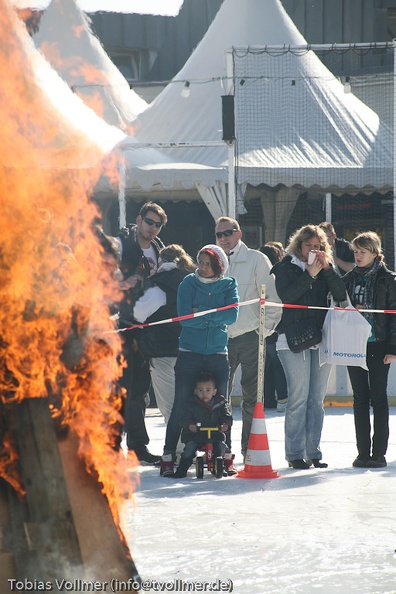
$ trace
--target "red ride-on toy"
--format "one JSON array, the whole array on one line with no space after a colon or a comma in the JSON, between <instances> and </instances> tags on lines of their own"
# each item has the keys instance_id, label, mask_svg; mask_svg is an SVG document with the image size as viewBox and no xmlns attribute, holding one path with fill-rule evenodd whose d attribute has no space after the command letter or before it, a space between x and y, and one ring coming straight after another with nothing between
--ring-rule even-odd
<instances>
[{"instance_id":1,"label":"red ride-on toy","mask_svg":"<svg viewBox=\"0 0 396 594\"><path fill-rule=\"evenodd\" d=\"M214 450L213 446L215 442L219 440L221 441L225 440L225 436L223 432L220 431L218 427L203 427L197 422L197 427L198 431L205 431L207 434L207 442L201 446L197 452L196 459L196 474L197 478L202 479L204 474L204 468L207 468L208 471L215 475L216 478L222 478L224 469L224 458L221 456L214 457ZM217 434L215 439L212 434Z\"/></svg>"}]
</instances>

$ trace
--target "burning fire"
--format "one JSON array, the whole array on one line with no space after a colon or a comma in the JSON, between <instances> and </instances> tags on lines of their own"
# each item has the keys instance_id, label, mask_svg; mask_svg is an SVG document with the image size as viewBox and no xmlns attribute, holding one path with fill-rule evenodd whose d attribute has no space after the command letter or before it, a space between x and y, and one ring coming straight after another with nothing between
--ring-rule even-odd
<instances>
[{"instance_id":1,"label":"burning fire","mask_svg":"<svg viewBox=\"0 0 396 594\"><path fill-rule=\"evenodd\" d=\"M79 442L79 454L84 457L88 471L97 476L108 499L116 524L119 520L118 509L122 499L131 495L134 486L125 460L116 447L122 420L120 414L122 394L117 391L116 384L122 370L118 360L121 342L117 334L105 332L112 329L107 305L114 295L113 281L103 262L98 242L89 227L99 213L97 208L88 198L97 178L104 151L117 141L118 135L110 131L102 144L99 139L101 124L96 126L96 137L87 133L90 115L83 116L84 125L78 126L70 114L80 108L79 99L64 85L71 111L65 117L46 85L44 74L49 67L35 49L26 29L8 2L0 0L0 65L2 76L0 99L2 122L0 133L0 190L2 229L0 237L1 298L0 323L0 429L2 440L0 459L0 475L22 494L24 486L19 474L10 410L23 399L48 397L56 425L76 434ZM54 76L52 87L63 88Z\"/></svg>"}]
</instances>

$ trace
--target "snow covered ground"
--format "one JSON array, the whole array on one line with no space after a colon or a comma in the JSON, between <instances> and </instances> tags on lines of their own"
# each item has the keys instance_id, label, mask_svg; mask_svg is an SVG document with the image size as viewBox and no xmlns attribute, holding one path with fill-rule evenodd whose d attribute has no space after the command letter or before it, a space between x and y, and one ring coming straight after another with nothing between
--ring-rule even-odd
<instances>
[{"instance_id":1,"label":"snow covered ground","mask_svg":"<svg viewBox=\"0 0 396 594\"><path fill-rule=\"evenodd\" d=\"M205 582L214 582L212 591L233 591L237 594L314 594L396 594L396 409L391 407L390 442L387 456L388 468L371 470L351 468L356 453L352 408L327 408L322 439L323 460L329 463L329 469L289 470L284 458L283 415L271 410L266 412L266 425L273 468L278 471L279 478L268 480L227 477L219 479L206 474L202 480L196 479L193 467L185 479L173 480L160 477L158 468L140 467L140 485L133 503L128 503L123 510L123 528L142 579L164 582L145 591L197 591L211 591ZM150 450L157 453L162 451L165 427L158 409L148 409L147 424L151 439ZM241 425L240 407L234 407L233 445L238 468L244 467L239 448ZM187 589L186 584L196 581L198 590Z\"/></svg>"}]
</instances>

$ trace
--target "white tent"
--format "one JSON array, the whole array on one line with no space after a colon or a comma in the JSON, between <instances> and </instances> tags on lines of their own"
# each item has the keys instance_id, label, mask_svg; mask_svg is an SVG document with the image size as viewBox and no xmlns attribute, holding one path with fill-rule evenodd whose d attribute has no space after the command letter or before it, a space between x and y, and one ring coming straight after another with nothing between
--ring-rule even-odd
<instances>
[{"instance_id":1,"label":"white tent","mask_svg":"<svg viewBox=\"0 0 396 594\"><path fill-rule=\"evenodd\" d=\"M142 147L140 142L136 138L129 136L122 141L103 161L103 174L99 179L94 190L95 197L99 199L113 197L117 190L120 209L120 227L126 222L126 197L136 195L141 199L143 193L147 192L151 199L161 199L168 198L172 200L184 199L197 200L201 194L206 205L214 217L219 216L222 211L222 205L227 203L227 198L225 190L228 174L226 166L212 167L197 163L177 161L150 146ZM114 163L117 163L118 171L114 173Z\"/></svg>"},{"instance_id":2,"label":"white tent","mask_svg":"<svg viewBox=\"0 0 396 594\"><path fill-rule=\"evenodd\" d=\"M287 203L290 210L299 193L296 187L320 189L325 192L343 188L365 189L390 188L392 184L392 137L390 129L381 124L377 115L355 97L344 93L343 87L323 65L311 50L300 62L292 53L279 57L271 64L278 76L291 78L310 77L309 82L297 85L283 94L273 93L273 85L256 86L264 95L263 105L268 104L265 133L247 138L245 153L238 158L237 177L241 176L241 189L247 184L267 184L269 194L262 199L273 210L274 201ZM183 68L145 111L140 114L135 122L136 134L142 142L165 142L214 141L222 139L221 96L227 94L230 82L226 77L226 51L233 47L279 45L302 46L306 42L278 0L225 0L216 17L202 40ZM170 151L171 156L179 161L187 160L213 167L228 167L227 147L203 147L186 150L175 148ZM297 103L304 106L307 117L296 126L293 109L298 95ZM226 207L216 191L220 210L226 213ZM282 212L282 221L274 221L274 226L284 225L286 213ZM187 80L189 95L182 97L182 91ZM213 194L201 176L199 181ZM330 83L323 85L323 74ZM283 185L280 191L283 196L273 189ZM313 78L320 71L322 79Z\"/></svg>"},{"instance_id":3,"label":"white tent","mask_svg":"<svg viewBox=\"0 0 396 594\"><path fill-rule=\"evenodd\" d=\"M2 116L2 124L0 132L0 140L2 148L2 166L12 168L25 168L34 167L60 169L66 168L75 169L96 167L100 164L104 154L108 153L121 141L125 138L125 134L117 128L109 125L100 118L74 94L36 48L25 27L8 4L7 0L0 0L3 9L2 14L0 36L0 65L3 73L2 92L0 96L0 105Z\"/></svg>"},{"instance_id":4,"label":"white tent","mask_svg":"<svg viewBox=\"0 0 396 594\"><path fill-rule=\"evenodd\" d=\"M114 125L123 130L131 132L132 128L131 124L139 113L146 109L147 103L134 91L130 89L127 81L111 60L103 48L99 40L93 33L91 29L89 19L82 11L75 0L53 0L41 19L38 32L33 36L36 45L55 69L81 99L109 124Z\"/></svg>"},{"instance_id":5,"label":"white tent","mask_svg":"<svg viewBox=\"0 0 396 594\"><path fill-rule=\"evenodd\" d=\"M235 99L237 108L236 119L241 122L238 138L238 181L257 185L263 183L273 187L280 183L289 186L298 185L308 188L316 188L337 193L348 191L388 191L392 183L392 133L388 125L381 121L378 115L351 93L345 93L343 84L333 76L312 51L250 47L248 52L245 47L239 50L234 48L232 58L235 65ZM245 114L254 112L254 129L248 129L249 120Z\"/></svg>"},{"instance_id":6,"label":"white tent","mask_svg":"<svg viewBox=\"0 0 396 594\"><path fill-rule=\"evenodd\" d=\"M139 143L133 134L134 120L148 105L135 92L129 89L128 83L107 55L97 38L91 32L88 19L81 10L75 0L53 0L42 17L39 30L34 37L36 45L59 74L82 100L107 122L133 135L125 139L103 162L103 173L94 191L96 198L111 196L118 190L121 209L120 220L122 225L125 221L125 194L143 190L147 191L171 189L175 192L193 189L202 177L211 186L220 181L224 182L227 178L226 167L213 168L194 163L176 162L171 156L153 148L137 148ZM115 163L118 170L114 171Z\"/></svg>"}]
</instances>

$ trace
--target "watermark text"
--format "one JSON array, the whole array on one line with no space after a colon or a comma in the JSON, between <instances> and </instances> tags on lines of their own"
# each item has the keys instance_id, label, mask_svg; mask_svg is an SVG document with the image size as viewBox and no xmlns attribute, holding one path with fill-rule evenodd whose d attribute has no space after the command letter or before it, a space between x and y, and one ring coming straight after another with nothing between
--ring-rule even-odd
<instances>
[{"instance_id":1,"label":"watermark text","mask_svg":"<svg viewBox=\"0 0 396 594\"><path fill-rule=\"evenodd\" d=\"M65 592L167 592L174 592L178 593L187 592L233 592L233 583L231 579L216 579L211 581L207 581L176 579L163 581L153 579L139 580L131 578L127 580L121 580L113 578L108 581L103 581L64 578L44 581L37 579L32 580L26 579L21 580L15 579L7 579L9 591L14 592L38 592L42 591Z\"/></svg>"}]
</instances>

